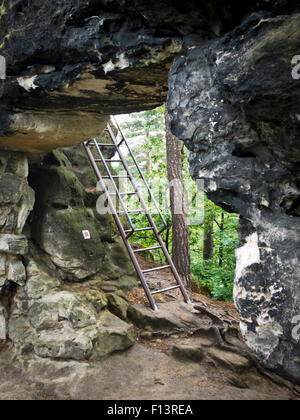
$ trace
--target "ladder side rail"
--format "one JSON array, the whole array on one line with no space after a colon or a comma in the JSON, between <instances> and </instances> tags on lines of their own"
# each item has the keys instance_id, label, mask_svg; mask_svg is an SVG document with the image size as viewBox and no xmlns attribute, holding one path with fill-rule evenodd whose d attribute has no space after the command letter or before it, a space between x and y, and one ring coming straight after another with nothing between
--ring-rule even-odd
<instances>
[{"instance_id":1,"label":"ladder side rail","mask_svg":"<svg viewBox=\"0 0 300 420\"><path fill-rule=\"evenodd\" d=\"M111 116L112 121L116 124L117 127L128 150L141 177L149 193L154 204L163 223L164 227L160 231L160 233L167 229L168 225L154 197L150 187L137 161L135 156L130 147L128 142L121 129L115 117Z\"/></svg>"},{"instance_id":2,"label":"ladder side rail","mask_svg":"<svg viewBox=\"0 0 300 420\"><path fill-rule=\"evenodd\" d=\"M134 231L134 227L131 219L124 203L117 186L106 163L106 161L100 148L97 143L96 139L94 139L94 143L96 147L100 157L105 169L114 188L125 214L128 221L132 230ZM102 177L99 170L100 177L102 178ZM93 160L95 160L94 158L93 156Z\"/></svg>"},{"instance_id":3,"label":"ladder side rail","mask_svg":"<svg viewBox=\"0 0 300 420\"><path fill-rule=\"evenodd\" d=\"M116 139L112 131L110 126L108 126L108 130L113 142L116 144L117 151L120 157L123 161L124 167L129 176L133 186L137 194L141 204L145 211L148 220L162 249L166 259L171 269L177 283L178 284L186 302L187 303L192 303L187 293L184 285L173 262L167 249L163 241L155 223L143 198L140 193L133 176L127 163L123 156L123 155L119 147L116 143Z\"/></svg>"},{"instance_id":4,"label":"ladder side rail","mask_svg":"<svg viewBox=\"0 0 300 420\"><path fill-rule=\"evenodd\" d=\"M90 150L87 142L85 142L84 147L91 163L97 178L100 183L103 190L106 194L107 200L112 213L112 215L118 228L124 243L131 259L138 276L139 277L146 295L148 299L153 310L157 311L158 309L154 299L150 290L148 286L145 278L134 253L128 240L128 237L118 216L116 210L110 197L98 167L94 161L94 157Z\"/></svg>"}]
</instances>

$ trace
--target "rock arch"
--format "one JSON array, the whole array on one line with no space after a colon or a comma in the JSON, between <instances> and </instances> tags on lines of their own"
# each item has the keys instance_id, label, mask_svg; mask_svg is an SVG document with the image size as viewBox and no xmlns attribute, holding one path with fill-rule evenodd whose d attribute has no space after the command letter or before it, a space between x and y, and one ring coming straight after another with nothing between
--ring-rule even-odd
<instances>
[{"instance_id":1,"label":"rock arch","mask_svg":"<svg viewBox=\"0 0 300 420\"><path fill-rule=\"evenodd\" d=\"M299 202L300 192L299 103L300 81L292 77L292 58L300 52L299 29L300 19L298 1L290 1L246 1L237 8L233 0L204 2L190 1L183 10L175 1L109 0L82 2L78 0L43 2L36 0L4 1L0 13L0 51L7 61L7 79L0 81L0 150L24 152L13 173L19 178L19 190L26 181L26 164L20 164L25 153L33 157L63 146L73 145L100 133L109 114L136 111L157 106L166 100L168 89L168 74L170 69L168 105L174 134L185 141L190 153L192 176L204 178L209 197L218 204L241 214L240 233L241 246L237 252L238 264L236 276L235 299L241 318L243 332L250 346L267 366L299 382L300 368L298 355L300 343L292 335L293 319L300 314L299 265ZM2 229L0 245L4 254L13 242ZM25 212L18 210L19 223L23 223L24 216L32 204L31 200ZM29 196L24 186L20 193L26 202ZM15 224L8 235L19 235ZM8 161L1 158L3 174Z\"/></svg>"}]
</instances>

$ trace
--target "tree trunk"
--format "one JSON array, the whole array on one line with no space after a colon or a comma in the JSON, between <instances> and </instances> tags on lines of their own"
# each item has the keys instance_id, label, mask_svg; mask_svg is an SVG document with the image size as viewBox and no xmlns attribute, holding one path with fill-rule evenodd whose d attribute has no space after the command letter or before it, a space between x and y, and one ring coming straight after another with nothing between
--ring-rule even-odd
<instances>
[{"instance_id":1,"label":"tree trunk","mask_svg":"<svg viewBox=\"0 0 300 420\"><path fill-rule=\"evenodd\" d=\"M203 260L207 261L212 259L214 254L214 241L213 234L214 232L213 227L214 229L213 222L213 217L207 209L207 201L206 199L205 208L205 213L204 234L203 256Z\"/></svg>"},{"instance_id":2,"label":"tree trunk","mask_svg":"<svg viewBox=\"0 0 300 420\"><path fill-rule=\"evenodd\" d=\"M167 157L167 163L168 177L170 188L170 200L173 225L172 234L172 258L180 276L187 287L191 289L190 258L190 252L189 229L187 221L186 206L186 200L183 182L183 143L172 134L170 128L168 114L166 110L166 135Z\"/></svg>"},{"instance_id":3,"label":"tree trunk","mask_svg":"<svg viewBox=\"0 0 300 420\"><path fill-rule=\"evenodd\" d=\"M222 211L221 218L221 226L220 224L221 238L219 248L219 266L221 267L223 266L224 252L223 240L224 224L225 216L223 212Z\"/></svg>"}]
</instances>

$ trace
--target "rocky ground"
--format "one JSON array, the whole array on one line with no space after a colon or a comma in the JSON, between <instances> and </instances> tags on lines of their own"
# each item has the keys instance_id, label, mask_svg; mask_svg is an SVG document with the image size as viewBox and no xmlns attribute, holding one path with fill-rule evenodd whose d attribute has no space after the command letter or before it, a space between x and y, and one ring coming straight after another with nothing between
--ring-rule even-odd
<instances>
[{"instance_id":1,"label":"rocky ground","mask_svg":"<svg viewBox=\"0 0 300 420\"><path fill-rule=\"evenodd\" d=\"M125 352L117 353L98 361L83 362L56 360L34 356L24 357L22 363L12 360L9 344L0 347L0 400L39 400L108 399L121 400L125 399L142 400L152 399L157 400L171 399L180 400L206 400L219 399L223 400L260 399L274 400L285 399L300 399L299 389L290 383L263 369L241 340L238 325L238 317L232 304L212 301L204 296L193 293L193 305L186 305L179 297L175 298L172 294L165 297L158 296L159 312L156 313L146 306L143 292L139 287L126 294L129 305L127 323L132 324L135 334L135 344ZM154 288L159 284L169 284L170 278L167 273L152 278Z\"/></svg>"}]
</instances>

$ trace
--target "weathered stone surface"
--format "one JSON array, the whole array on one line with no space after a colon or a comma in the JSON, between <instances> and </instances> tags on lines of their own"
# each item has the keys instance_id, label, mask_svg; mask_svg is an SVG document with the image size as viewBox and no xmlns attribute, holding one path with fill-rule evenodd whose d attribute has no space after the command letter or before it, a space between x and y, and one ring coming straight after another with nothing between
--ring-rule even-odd
<instances>
[{"instance_id":1,"label":"weathered stone surface","mask_svg":"<svg viewBox=\"0 0 300 420\"><path fill-rule=\"evenodd\" d=\"M193 1L190 8L183 8L177 3L169 0L145 2L141 0L117 2L110 0L80 2L76 0L68 0L62 4L57 0L52 2L51 7L34 0L29 5L23 0L14 5L5 0L2 7L0 37L1 53L7 60L8 77L1 84L1 134L7 134L1 140L1 147L37 153L44 153L60 146L70 146L92 138L101 133L108 115L154 108L164 102L167 92L167 81L168 71L173 59L184 52L187 46L193 46L203 38L215 38L235 27L245 15L254 10L268 10L274 14L291 10L290 2L276 0L272 6L265 0L260 0L254 3L248 0L237 8L234 0L203 2ZM25 13L18 12L23 6Z\"/></svg>"},{"instance_id":2,"label":"weathered stone surface","mask_svg":"<svg viewBox=\"0 0 300 420\"><path fill-rule=\"evenodd\" d=\"M23 286L25 285L26 277L26 271L24 266L21 260L15 259L14 259L9 262L8 267L8 280L18 284L18 285Z\"/></svg>"},{"instance_id":3,"label":"weathered stone surface","mask_svg":"<svg viewBox=\"0 0 300 420\"><path fill-rule=\"evenodd\" d=\"M0 276L4 276L6 273L6 256L2 255L0 255Z\"/></svg>"},{"instance_id":4,"label":"weathered stone surface","mask_svg":"<svg viewBox=\"0 0 300 420\"><path fill-rule=\"evenodd\" d=\"M33 208L34 200L34 191L29 187L27 179L28 173L28 162L26 156L19 153L12 153L1 151L0 156L0 233L15 234L21 234L26 220L30 212Z\"/></svg>"},{"instance_id":5,"label":"weathered stone surface","mask_svg":"<svg viewBox=\"0 0 300 420\"><path fill-rule=\"evenodd\" d=\"M197 362L201 362L204 358L205 354L201 346L181 345L174 345L173 348L173 355L178 358L183 359L185 359Z\"/></svg>"},{"instance_id":6,"label":"weathered stone surface","mask_svg":"<svg viewBox=\"0 0 300 420\"><path fill-rule=\"evenodd\" d=\"M57 268L62 279L73 281L82 281L96 274L104 280L117 280L124 275L134 273L123 245L115 237L116 228L110 215L99 215L96 211L96 204L97 196L90 196L85 190L66 155L61 151L55 151L44 158L42 164L31 166L30 182L36 194L36 202L34 214L31 224L31 234L33 239L50 258ZM85 240L82 233L83 230L88 230L91 236L90 240ZM92 183L89 187L95 186L96 182L95 177Z\"/></svg>"},{"instance_id":7,"label":"weathered stone surface","mask_svg":"<svg viewBox=\"0 0 300 420\"><path fill-rule=\"evenodd\" d=\"M125 350L133 345L135 341L134 335L134 331L132 327L114 315L107 311L104 311L100 316L98 324L98 328L97 335L94 348L92 354L91 359L96 360L116 351L120 351Z\"/></svg>"},{"instance_id":8,"label":"weathered stone surface","mask_svg":"<svg viewBox=\"0 0 300 420\"><path fill-rule=\"evenodd\" d=\"M49 275L42 267L37 265L35 261L31 260L26 268L27 274L27 281L25 287L21 293L22 299L27 300L39 299L46 295L51 291L56 289L61 285L60 281L56 278Z\"/></svg>"},{"instance_id":9,"label":"weathered stone surface","mask_svg":"<svg viewBox=\"0 0 300 420\"><path fill-rule=\"evenodd\" d=\"M0 234L0 252L4 252L6 253L19 255L23 255L27 252L28 248L28 244L27 239L24 235L4 234Z\"/></svg>"},{"instance_id":10,"label":"weathered stone surface","mask_svg":"<svg viewBox=\"0 0 300 420\"><path fill-rule=\"evenodd\" d=\"M107 293L112 292L116 292L117 290L128 291L138 286L138 282L137 279L132 270L132 266L131 268L128 261L126 265L127 265L129 269L128 272L132 272L132 275L126 275L126 274L115 280L114 281L106 280L101 284L101 290L102 290ZM109 275L105 275L106 279L109 279ZM123 265L122 267L125 272L125 268Z\"/></svg>"},{"instance_id":11,"label":"weathered stone surface","mask_svg":"<svg viewBox=\"0 0 300 420\"><path fill-rule=\"evenodd\" d=\"M65 291L61 291L53 294L48 294L37 302L34 303L31 307L28 314L30 322L36 330L43 330L59 326L58 324L63 320L68 320L74 329L83 328L96 323L96 312L93 306L84 301L83 301L72 293Z\"/></svg>"},{"instance_id":12,"label":"weathered stone surface","mask_svg":"<svg viewBox=\"0 0 300 420\"><path fill-rule=\"evenodd\" d=\"M294 8L295 13L273 16L265 11L247 16L240 26L219 39L201 42L184 57L177 60L170 72L168 105L171 115L173 133L186 142L191 152L189 158L193 177L205 180L205 190L214 202L226 209L240 214L240 247L237 251L237 265L235 283L235 302L240 314L242 331L248 344L267 366L299 382L300 366L298 358L299 341L292 339L293 319L300 314L299 263L300 255L299 190L299 139L300 134L299 113L300 81L293 78L291 60L300 48L300 14Z\"/></svg>"},{"instance_id":13,"label":"weathered stone surface","mask_svg":"<svg viewBox=\"0 0 300 420\"><path fill-rule=\"evenodd\" d=\"M35 198L35 194L33 190L27 184L24 188L22 197L18 207L17 216L16 229L16 233L20 235L23 231L24 227L29 215L33 209L34 207Z\"/></svg>"},{"instance_id":14,"label":"weathered stone surface","mask_svg":"<svg viewBox=\"0 0 300 420\"><path fill-rule=\"evenodd\" d=\"M16 177L16 175L12 174L2 174L0 177L0 205L9 204L17 204L21 199L24 186L26 183L24 179Z\"/></svg>"},{"instance_id":15,"label":"weathered stone surface","mask_svg":"<svg viewBox=\"0 0 300 420\"><path fill-rule=\"evenodd\" d=\"M132 327L119 319L108 311L102 311L96 320L93 315L86 317L87 313L86 308L82 306L77 311L75 307L70 311L63 305L61 306L55 298L57 304L56 311L49 307L49 300L53 299L47 295L44 300L46 301L46 305L42 308L42 302L37 302L31 307L29 316L30 324L26 318L10 318L9 336L13 343L18 354L22 355L29 352L33 352L40 357L47 358L73 360L96 360L116 351L122 351L133 345L134 341L134 335ZM57 310L62 313L62 318L57 319ZM62 320L70 314L71 322ZM82 322L84 313L84 317L89 322ZM74 319L80 318L79 322L74 323Z\"/></svg>"},{"instance_id":16,"label":"weathered stone surface","mask_svg":"<svg viewBox=\"0 0 300 420\"><path fill-rule=\"evenodd\" d=\"M7 278L5 277L0 277L0 293L2 294L5 290L6 286L8 286L9 282Z\"/></svg>"},{"instance_id":17,"label":"weathered stone surface","mask_svg":"<svg viewBox=\"0 0 300 420\"><path fill-rule=\"evenodd\" d=\"M98 290L92 289L85 293L85 297L94 307L98 313L104 309L108 306L108 300L105 294L105 293L104 293Z\"/></svg>"},{"instance_id":18,"label":"weathered stone surface","mask_svg":"<svg viewBox=\"0 0 300 420\"><path fill-rule=\"evenodd\" d=\"M118 317L125 320L127 317L128 303L121 297L113 293L109 293L107 297L108 297L108 309Z\"/></svg>"},{"instance_id":19,"label":"weathered stone surface","mask_svg":"<svg viewBox=\"0 0 300 420\"><path fill-rule=\"evenodd\" d=\"M19 150L29 150L34 153L42 153L59 146L69 146L94 137L103 131L108 114L122 112L125 106L128 111L144 108L146 102L149 108L161 104L163 91L166 95L167 73L173 57L181 51L182 43L171 29L156 34L157 29L150 24L134 9L128 14L121 5L115 4L90 2L84 6L75 0L71 0L63 5L53 4L53 8L45 7L38 2L39 14L31 13L29 24L27 14L23 21L14 6L8 8L0 20L5 21L5 30L1 25L0 39L4 41L1 52L7 57L9 71L15 71L16 76L5 83L5 90L18 104L18 111L14 112L8 104L2 112L2 133L10 127L14 133L1 140L2 148L13 148L17 146ZM14 30L17 20L20 27L25 28L30 24L30 46L27 42L29 35L20 31L14 32L19 35L17 43L11 43L9 34ZM24 64L25 56L35 58L42 63L27 70ZM38 59L41 50L49 52L55 59ZM16 44L22 45L22 57L18 55ZM11 18L15 22L14 28L10 27ZM139 38L139 29L143 27L142 32ZM141 56L137 61L135 54ZM53 18L57 22L52 26ZM42 112L41 103L45 104ZM133 63L137 69L132 70ZM158 60L163 64L157 65ZM1 94L3 106L4 98ZM58 53L64 51L69 53Z\"/></svg>"},{"instance_id":20,"label":"weathered stone surface","mask_svg":"<svg viewBox=\"0 0 300 420\"><path fill-rule=\"evenodd\" d=\"M250 367L251 366L251 362L246 358L242 356L228 351L220 350L216 348L214 348L209 350L209 354L213 360L225 367L231 370L239 372L244 370Z\"/></svg>"},{"instance_id":21,"label":"weathered stone surface","mask_svg":"<svg viewBox=\"0 0 300 420\"><path fill-rule=\"evenodd\" d=\"M26 268L27 274L27 281L25 286L18 289L10 308L9 329L9 337L13 344L17 357L27 354L34 355L44 358L80 360L97 359L112 352L126 349L134 343L134 337L132 327L107 311L108 300L104 293L97 289L96 282L84 286L82 291L78 288L65 290L63 284L56 277L55 266L47 265L47 261L40 250L31 245L30 250L29 262Z\"/></svg>"},{"instance_id":22,"label":"weathered stone surface","mask_svg":"<svg viewBox=\"0 0 300 420\"><path fill-rule=\"evenodd\" d=\"M0 303L0 343L6 340L7 336L7 312L4 306Z\"/></svg>"},{"instance_id":23,"label":"weathered stone surface","mask_svg":"<svg viewBox=\"0 0 300 420\"><path fill-rule=\"evenodd\" d=\"M92 350L93 346L91 339L86 335L81 332L76 333L72 330L65 327L63 333L61 329L49 331L41 331L33 345L34 353L40 357L56 359L61 359L84 360L88 358Z\"/></svg>"},{"instance_id":24,"label":"weathered stone surface","mask_svg":"<svg viewBox=\"0 0 300 420\"><path fill-rule=\"evenodd\" d=\"M51 258L54 264L60 269L65 279L69 280L78 281L85 279L98 272L102 267L105 254L104 245L99 237L97 221L93 213L86 209L76 209L58 210L54 209L50 210L34 224L34 228L32 231L33 236L37 241L40 246ZM85 240L82 233L83 230L89 230L91 234L91 240Z\"/></svg>"},{"instance_id":25,"label":"weathered stone surface","mask_svg":"<svg viewBox=\"0 0 300 420\"><path fill-rule=\"evenodd\" d=\"M209 324L198 317L192 306L179 301L171 301L173 302L160 303L158 311L153 311L152 309L141 304L134 304L128 308L128 317L138 326L147 330L151 330L188 329L192 331L198 328L203 328L206 324L209 328Z\"/></svg>"}]
</instances>

